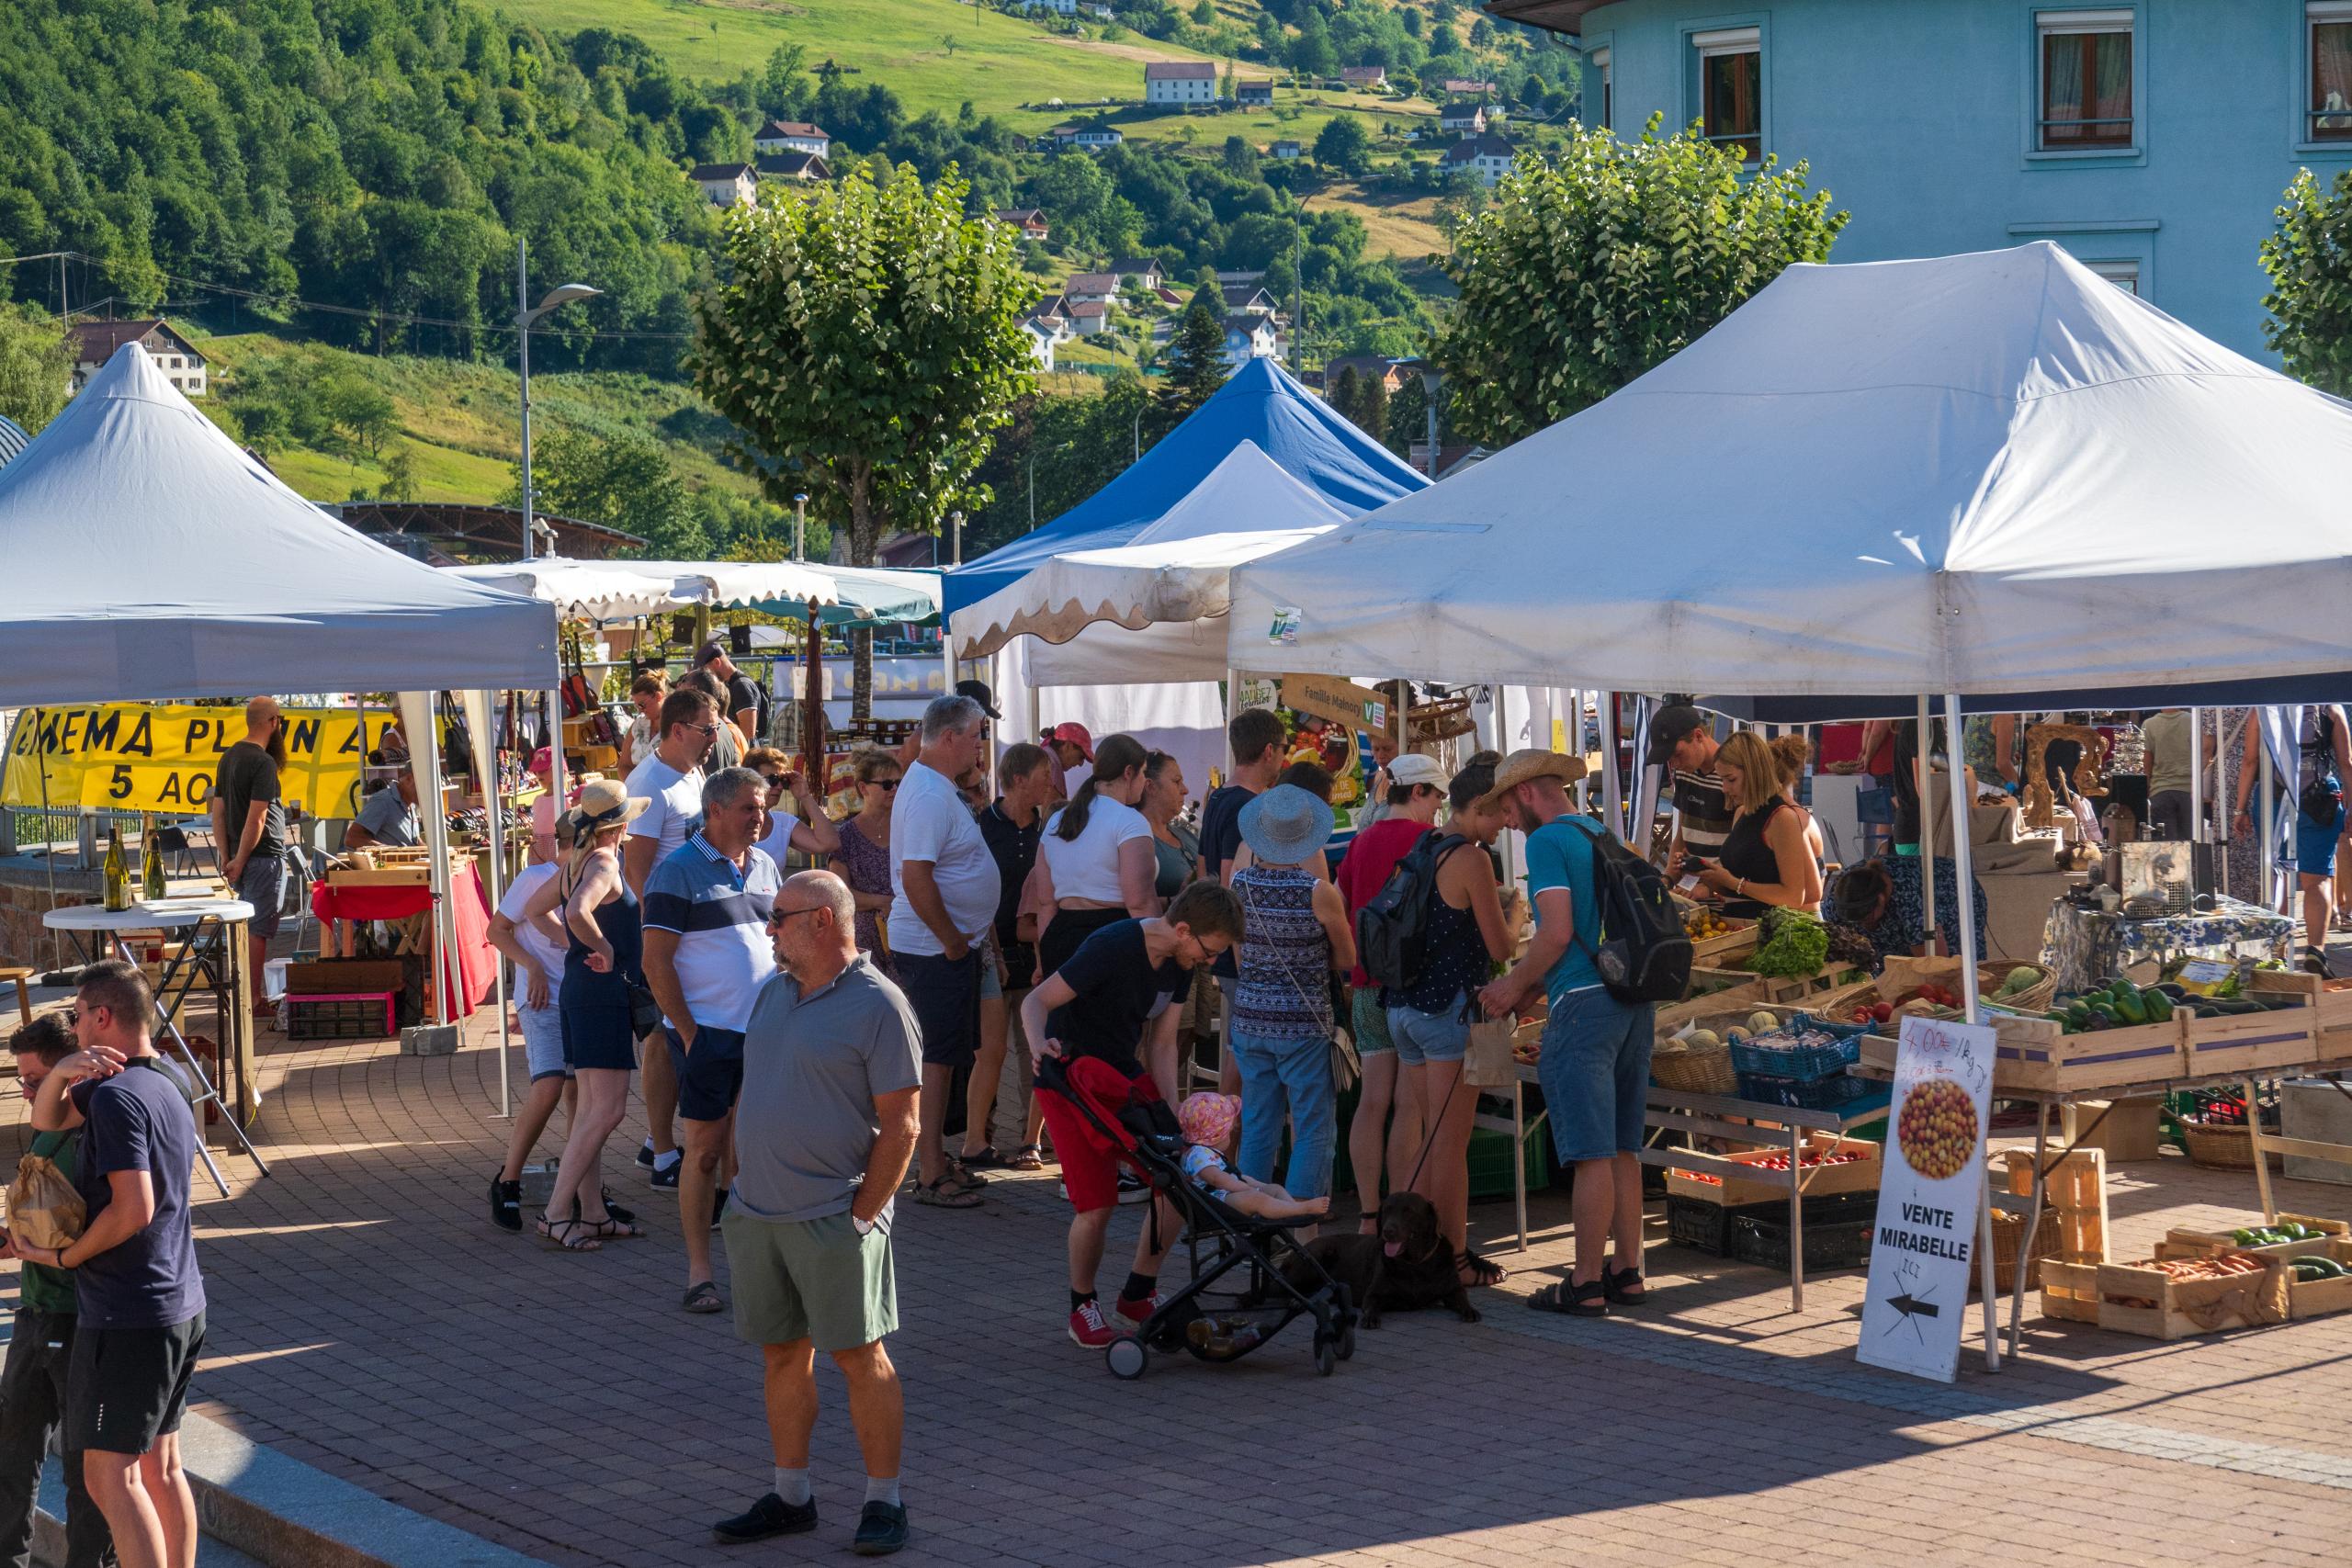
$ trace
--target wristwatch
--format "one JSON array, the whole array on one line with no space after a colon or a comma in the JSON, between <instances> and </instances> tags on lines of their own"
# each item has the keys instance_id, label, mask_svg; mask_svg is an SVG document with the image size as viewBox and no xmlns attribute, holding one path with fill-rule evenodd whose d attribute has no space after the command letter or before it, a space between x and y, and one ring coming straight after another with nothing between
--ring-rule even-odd
<instances>
[{"instance_id":1,"label":"wristwatch","mask_svg":"<svg viewBox=\"0 0 2352 1568\"><path fill-rule=\"evenodd\" d=\"M853 1223L855 1233L861 1237L872 1233L876 1227L874 1222L857 1218L853 1213Z\"/></svg>"}]
</instances>

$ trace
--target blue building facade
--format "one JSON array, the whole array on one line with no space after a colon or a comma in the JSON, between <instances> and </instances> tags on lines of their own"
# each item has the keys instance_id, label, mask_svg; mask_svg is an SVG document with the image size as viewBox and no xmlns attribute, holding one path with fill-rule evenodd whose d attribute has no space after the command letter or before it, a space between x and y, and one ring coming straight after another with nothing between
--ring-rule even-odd
<instances>
[{"instance_id":1,"label":"blue building facade","mask_svg":"<svg viewBox=\"0 0 2352 1568\"><path fill-rule=\"evenodd\" d=\"M1669 131L1698 119L1719 143L1810 164L1812 183L1852 216L1834 252L1837 261L1868 261L1962 253L2049 239L2209 336L2265 361L2259 242L2275 229L2274 209L2300 167L2328 182L2352 163L2352 0L2139 0L2095 6L2042 0L1785 0L1742 7L1713 0L1488 0L1494 15L1577 36L1585 57L1584 119L1634 138L1655 111Z\"/></svg>"}]
</instances>

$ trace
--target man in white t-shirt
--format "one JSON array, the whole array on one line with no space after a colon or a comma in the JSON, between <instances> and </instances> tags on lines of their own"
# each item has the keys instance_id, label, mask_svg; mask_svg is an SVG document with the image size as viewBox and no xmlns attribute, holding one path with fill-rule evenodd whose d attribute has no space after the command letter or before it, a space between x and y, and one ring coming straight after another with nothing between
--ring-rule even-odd
<instances>
[{"instance_id":1,"label":"man in white t-shirt","mask_svg":"<svg viewBox=\"0 0 2352 1568\"><path fill-rule=\"evenodd\" d=\"M719 721L714 703L701 691L682 687L664 697L660 712L660 739L655 751L627 776L626 794L650 800L649 807L629 822L622 853L623 877L629 890L642 903L651 870L683 844L702 818L703 764L714 743ZM658 1034L641 1053L643 1092L650 1134L637 1155L637 1163L650 1171L652 1186L677 1187L681 1156L675 1124L679 1091L668 1053Z\"/></svg>"},{"instance_id":2,"label":"man in white t-shirt","mask_svg":"<svg viewBox=\"0 0 2352 1568\"><path fill-rule=\"evenodd\" d=\"M490 1188L492 1223L509 1230L520 1231L520 1179L524 1166L560 1101L570 1114L575 1081L564 1050L559 997L569 946L560 907L533 919L525 913L532 895L559 871L552 855L542 852L535 840L532 862L504 889L489 928L488 941L514 965L513 1001L526 1052L528 1083L524 1101L516 1111L504 1163ZM550 848L567 848L571 838L569 819L560 820L549 840Z\"/></svg>"},{"instance_id":3,"label":"man in white t-shirt","mask_svg":"<svg viewBox=\"0 0 2352 1568\"><path fill-rule=\"evenodd\" d=\"M987 749L986 715L974 698L950 694L932 701L922 714L920 757L905 773L893 807L889 850L893 894L888 927L899 985L922 1029L923 1059L918 1201L938 1206L974 1208L985 1179L948 1168L941 1134L955 1073L971 1064L978 1047L982 940L994 922L1001 892L1000 871L955 780L982 761Z\"/></svg>"}]
</instances>

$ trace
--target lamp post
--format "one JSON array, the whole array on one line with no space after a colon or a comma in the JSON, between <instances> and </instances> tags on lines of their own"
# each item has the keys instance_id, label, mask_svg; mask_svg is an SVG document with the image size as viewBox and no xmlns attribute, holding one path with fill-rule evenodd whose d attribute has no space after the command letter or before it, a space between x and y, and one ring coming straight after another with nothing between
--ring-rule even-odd
<instances>
[{"instance_id":1,"label":"lamp post","mask_svg":"<svg viewBox=\"0 0 2352 1568\"><path fill-rule=\"evenodd\" d=\"M569 283L548 291L535 310L528 305L526 241L518 237L517 264L517 315L522 458L521 492L523 516L521 557L526 561L534 558L534 479L532 468L528 356L528 330L537 320L562 305L598 295L601 291L585 284Z\"/></svg>"},{"instance_id":2,"label":"lamp post","mask_svg":"<svg viewBox=\"0 0 2352 1568\"><path fill-rule=\"evenodd\" d=\"M1425 363L1420 374L1425 398L1427 455L1426 472L1430 479L1435 480L1438 462L1438 412L1437 397L1442 382L1442 373Z\"/></svg>"},{"instance_id":3,"label":"lamp post","mask_svg":"<svg viewBox=\"0 0 2352 1568\"><path fill-rule=\"evenodd\" d=\"M805 561L805 509L809 496L806 491L794 493L793 502L795 510L793 556L794 561Z\"/></svg>"},{"instance_id":4,"label":"lamp post","mask_svg":"<svg viewBox=\"0 0 2352 1568\"><path fill-rule=\"evenodd\" d=\"M951 566L961 567L961 538L964 515L963 511L957 510L951 513L952 544Z\"/></svg>"}]
</instances>

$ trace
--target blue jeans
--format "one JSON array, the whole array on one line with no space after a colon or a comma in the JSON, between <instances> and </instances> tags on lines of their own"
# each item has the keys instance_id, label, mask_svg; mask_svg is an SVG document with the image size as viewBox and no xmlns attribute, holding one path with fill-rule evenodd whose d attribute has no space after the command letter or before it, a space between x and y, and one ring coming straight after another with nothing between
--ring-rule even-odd
<instances>
[{"instance_id":1,"label":"blue jeans","mask_svg":"<svg viewBox=\"0 0 2352 1568\"><path fill-rule=\"evenodd\" d=\"M1559 1159L1565 1164L1638 1152L1643 1145L1654 1027L1654 1005L1621 1003L1600 986L1573 992L1553 1004L1543 1036L1538 1073Z\"/></svg>"},{"instance_id":2,"label":"blue jeans","mask_svg":"<svg viewBox=\"0 0 2352 1568\"><path fill-rule=\"evenodd\" d=\"M1242 1130L1238 1159L1241 1175L1259 1180L1271 1180L1285 1122L1292 1124L1293 1145L1284 1187L1295 1199L1328 1195L1337 1134L1336 1090L1330 1069L1330 1041L1319 1035L1304 1039L1265 1039L1234 1030L1227 1036L1242 1081Z\"/></svg>"}]
</instances>

